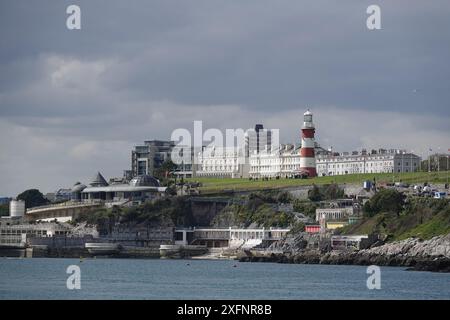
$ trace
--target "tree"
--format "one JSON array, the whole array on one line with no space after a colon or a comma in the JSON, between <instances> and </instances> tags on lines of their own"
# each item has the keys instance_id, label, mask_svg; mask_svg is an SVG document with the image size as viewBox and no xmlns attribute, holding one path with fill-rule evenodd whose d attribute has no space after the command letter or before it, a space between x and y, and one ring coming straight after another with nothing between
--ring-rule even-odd
<instances>
[{"instance_id":1,"label":"tree","mask_svg":"<svg viewBox=\"0 0 450 320\"><path fill-rule=\"evenodd\" d=\"M9 214L9 204L4 204L0 205L0 216L8 216Z\"/></svg>"},{"instance_id":2,"label":"tree","mask_svg":"<svg viewBox=\"0 0 450 320\"><path fill-rule=\"evenodd\" d=\"M314 184L312 189L308 191L308 198L312 201L321 201L322 199L322 195L318 186Z\"/></svg>"},{"instance_id":3,"label":"tree","mask_svg":"<svg viewBox=\"0 0 450 320\"><path fill-rule=\"evenodd\" d=\"M173 184L171 184L167 187L166 192L167 194L172 196L176 196L177 194L176 186Z\"/></svg>"},{"instance_id":4,"label":"tree","mask_svg":"<svg viewBox=\"0 0 450 320\"><path fill-rule=\"evenodd\" d=\"M45 205L49 203L49 202L38 189L30 189L23 192L16 197L18 198L16 199L25 201L25 204L26 208L31 208L33 207Z\"/></svg>"},{"instance_id":5,"label":"tree","mask_svg":"<svg viewBox=\"0 0 450 320\"><path fill-rule=\"evenodd\" d=\"M374 195L370 200L366 202L363 208L364 213L368 216L373 216L382 212L399 214L403 208L405 203L405 196L401 193L394 189L383 189Z\"/></svg>"},{"instance_id":6,"label":"tree","mask_svg":"<svg viewBox=\"0 0 450 320\"><path fill-rule=\"evenodd\" d=\"M340 188L339 187L337 184L330 184L332 185L325 186L324 195L326 199L331 200L342 198L344 197L344 190Z\"/></svg>"},{"instance_id":7,"label":"tree","mask_svg":"<svg viewBox=\"0 0 450 320\"><path fill-rule=\"evenodd\" d=\"M278 203L284 203L282 204L289 203L292 201L292 197L289 192L284 191L286 192L281 192L277 195L276 199Z\"/></svg>"},{"instance_id":8,"label":"tree","mask_svg":"<svg viewBox=\"0 0 450 320\"><path fill-rule=\"evenodd\" d=\"M316 205L312 202L307 200L295 199L293 204L293 208L295 212L303 213L305 215L309 217L314 218L315 217Z\"/></svg>"},{"instance_id":9,"label":"tree","mask_svg":"<svg viewBox=\"0 0 450 320\"><path fill-rule=\"evenodd\" d=\"M304 232L305 230L305 224L302 222L298 221L293 224L289 232L290 234L295 235L301 232Z\"/></svg>"},{"instance_id":10,"label":"tree","mask_svg":"<svg viewBox=\"0 0 450 320\"><path fill-rule=\"evenodd\" d=\"M342 198L344 197L344 190L341 188L336 184L332 184L328 185L324 185L319 187L317 185L313 185L312 189L308 191L308 197L311 201L315 201L332 200Z\"/></svg>"},{"instance_id":11,"label":"tree","mask_svg":"<svg viewBox=\"0 0 450 320\"><path fill-rule=\"evenodd\" d=\"M160 167L155 170L154 175L157 178L161 180L164 179L166 179L170 174L172 172L177 168L176 164L174 164L171 160L167 160Z\"/></svg>"}]
</instances>

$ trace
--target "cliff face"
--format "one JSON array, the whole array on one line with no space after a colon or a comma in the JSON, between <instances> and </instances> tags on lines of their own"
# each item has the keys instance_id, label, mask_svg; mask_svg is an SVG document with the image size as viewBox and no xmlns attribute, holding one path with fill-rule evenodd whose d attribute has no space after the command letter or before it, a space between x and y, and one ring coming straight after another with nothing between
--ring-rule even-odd
<instances>
[{"instance_id":1,"label":"cliff face","mask_svg":"<svg viewBox=\"0 0 450 320\"><path fill-rule=\"evenodd\" d=\"M412 238L400 241L390 243L377 247L364 250L354 253L351 257L355 262L355 264L373 264L395 266L401 266L410 267L410 270L430 271L441 272L450 272L450 234L443 236L438 236L428 240L422 241L416 238Z\"/></svg>"},{"instance_id":2,"label":"cliff face","mask_svg":"<svg viewBox=\"0 0 450 320\"><path fill-rule=\"evenodd\" d=\"M381 246L359 251L359 255L381 255L393 257L394 256L417 257L417 258L424 257L441 257L450 258L450 233L445 236L438 236L428 240L422 241L416 238L412 238L385 244Z\"/></svg>"},{"instance_id":3,"label":"cliff face","mask_svg":"<svg viewBox=\"0 0 450 320\"><path fill-rule=\"evenodd\" d=\"M289 251L283 253L271 252L265 252L261 254L257 252L248 252L246 256L240 258L241 261L245 261L290 263L313 264L354 265L402 266L414 270L442 272L450 272L450 234L446 234L448 235L435 237L429 240L424 241L414 238L390 243L368 249L357 251L331 251L326 253L322 253L318 250L300 250L290 247L288 243L284 243L283 249L289 249Z\"/></svg>"}]
</instances>

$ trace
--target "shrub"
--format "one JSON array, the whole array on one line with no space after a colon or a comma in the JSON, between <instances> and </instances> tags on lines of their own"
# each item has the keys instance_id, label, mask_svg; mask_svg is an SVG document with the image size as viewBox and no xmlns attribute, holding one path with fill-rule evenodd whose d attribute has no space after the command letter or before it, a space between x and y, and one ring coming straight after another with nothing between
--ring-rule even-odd
<instances>
[{"instance_id":1,"label":"shrub","mask_svg":"<svg viewBox=\"0 0 450 320\"><path fill-rule=\"evenodd\" d=\"M308 191L308 198L312 201L316 202L326 200L332 200L342 198L344 197L344 190L340 188L337 184L332 184L328 185L324 185L322 186L313 185L312 189Z\"/></svg>"},{"instance_id":2,"label":"shrub","mask_svg":"<svg viewBox=\"0 0 450 320\"><path fill-rule=\"evenodd\" d=\"M293 208L295 212L299 212L305 214L306 216L314 218L315 216L315 212L317 207L313 202L306 200L295 199L293 204Z\"/></svg>"},{"instance_id":3,"label":"shrub","mask_svg":"<svg viewBox=\"0 0 450 320\"><path fill-rule=\"evenodd\" d=\"M394 189L383 189L377 193L368 201L367 201L363 207L363 210L366 215L370 217L382 212L399 214L403 208L405 203L405 196L401 193Z\"/></svg>"}]
</instances>

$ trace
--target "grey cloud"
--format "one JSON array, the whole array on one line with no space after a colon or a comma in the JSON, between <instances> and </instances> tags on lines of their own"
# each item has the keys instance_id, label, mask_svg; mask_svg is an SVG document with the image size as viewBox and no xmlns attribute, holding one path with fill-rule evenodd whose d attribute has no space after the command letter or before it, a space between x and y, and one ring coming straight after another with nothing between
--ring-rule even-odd
<instances>
[{"instance_id":1,"label":"grey cloud","mask_svg":"<svg viewBox=\"0 0 450 320\"><path fill-rule=\"evenodd\" d=\"M450 4L446 1L377 1L382 9L382 31L368 31L365 26L366 10L371 1L347 1L231 0L75 1L82 7L82 31L68 31L65 27L65 8L74 1L43 0L38 2L8 1L0 2L0 162L0 174L8 180L13 179L17 185L0 187L0 193L16 193L32 184L38 184L47 190L71 183L104 168L106 175L118 174L129 166L129 152L133 144L149 138L168 138L174 128L192 128L192 120L204 120L205 127L228 128L235 127L248 128L261 121L267 127L280 128L283 142L298 142L301 114L308 105L315 112L319 143L344 150L390 144L394 147L420 148L426 150L428 145L444 146L449 136L450 66L447 59L450 54ZM14 165L21 165L21 177L12 178Z\"/></svg>"}]
</instances>

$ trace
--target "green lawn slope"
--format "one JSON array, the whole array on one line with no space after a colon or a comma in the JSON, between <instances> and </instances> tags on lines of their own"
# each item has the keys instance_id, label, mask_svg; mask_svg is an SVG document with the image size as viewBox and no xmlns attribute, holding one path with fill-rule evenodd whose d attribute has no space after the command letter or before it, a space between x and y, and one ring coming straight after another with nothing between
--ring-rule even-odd
<instances>
[{"instance_id":1,"label":"green lawn slope","mask_svg":"<svg viewBox=\"0 0 450 320\"><path fill-rule=\"evenodd\" d=\"M446 183L450 173L447 171L439 172L420 172L396 174L389 173L369 174L352 174L336 176L317 177L310 179L272 179L267 181L236 178L192 178L187 180L191 182L200 182L203 186L199 188L201 193L218 193L226 191L243 191L252 190L275 189L307 185L318 184L317 185L334 183L343 184L361 184L363 181L376 179L378 183L389 183L401 181L409 184L429 182L430 183Z\"/></svg>"}]
</instances>

